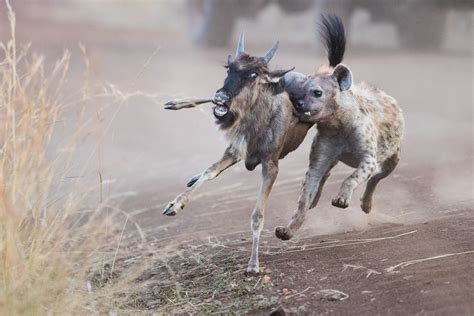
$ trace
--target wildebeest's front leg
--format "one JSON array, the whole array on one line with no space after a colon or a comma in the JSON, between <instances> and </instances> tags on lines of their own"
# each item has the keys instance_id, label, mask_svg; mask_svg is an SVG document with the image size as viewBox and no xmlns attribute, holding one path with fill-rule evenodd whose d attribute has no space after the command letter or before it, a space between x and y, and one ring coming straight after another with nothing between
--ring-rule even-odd
<instances>
[{"instance_id":1,"label":"wildebeest's front leg","mask_svg":"<svg viewBox=\"0 0 474 316\"><path fill-rule=\"evenodd\" d=\"M278 174L278 160L275 161L271 160L262 162L262 182L257 202L254 210L251 216L252 240L252 248L251 257L248 264L247 273L259 273L259 261L258 256L259 240L264 221L264 212L265 204L268 198Z\"/></svg>"},{"instance_id":2,"label":"wildebeest's front leg","mask_svg":"<svg viewBox=\"0 0 474 316\"><path fill-rule=\"evenodd\" d=\"M222 158L217 162L212 165L199 175L192 178L187 184L188 188L184 192L178 196L171 202L167 206L163 212L164 215L172 216L176 215L178 211L184 208L188 202L191 194L206 181L211 180L218 176L221 172L238 162L240 159L240 157L234 148L231 146L226 149L226 150Z\"/></svg>"},{"instance_id":3,"label":"wildebeest's front leg","mask_svg":"<svg viewBox=\"0 0 474 316\"><path fill-rule=\"evenodd\" d=\"M310 155L310 163L308 171L307 171L298 203L298 207L294 213L289 223L286 227L282 226L277 227L275 231L275 235L282 240L287 240L291 239L293 235L301 226L303 224L306 213L310 207L315 207L321 194L324 183L329 175L330 170L337 164L337 151L329 142L315 138Z\"/></svg>"},{"instance_id":4,"label":"wildebeest's front leg","mask_svg":"<svg viewBox=\"0 0 474 316\"><path fill-rule=\"evenodd\" d=\"M337 196L332 201L332 205L341 208L348 208L350 199L354 190L357 186L371 177L374 173L378 172L378 165L375 157L371 154L366 154L355 171L347 178L346 178L342 184L339 192Z\"/></svg>"}]
</instances>

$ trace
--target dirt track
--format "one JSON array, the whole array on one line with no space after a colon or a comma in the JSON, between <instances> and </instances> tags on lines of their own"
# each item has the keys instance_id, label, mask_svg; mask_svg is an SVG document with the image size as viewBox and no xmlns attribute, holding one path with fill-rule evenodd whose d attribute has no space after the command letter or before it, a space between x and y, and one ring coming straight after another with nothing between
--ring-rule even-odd
<instances>
[{"instance_id":1,"label":"dirt track","mask_svg":"<svg viewBox=\"0 0 474 316\"><path fill-rule=\"evenodd\" d=\"M375 84L397 98L406 116L406 133L401 164L392 175L381 183L375 196L375 209L369 217L360 211L356 193L348 210L332 208L329 201L350 169L339 165L329 180L318 207L312 211L303 230L294 241L282 243L273 236L273 227L287 222L293 210L307 162L312 132L301 147L282 162L280 175L267 207L262 251L282 251L277 255L262 255L261 264L272 271L268 275L273 285L259 290L257 294L267 297L278 296L278 302L257 310L263 312L281 304L287 311L346 314L472 314L474 310L472 289L474 285L473 189L472 57L468 55L446 55L434 53L382 52L352 55L349 50L346 60L357 80L363 79ZM133 195L123 200L122 206L143 229L150 244L158 250L163 246L193 240L206 241L210 235L229 247L237 244L250 251L249 215L254 203L259 182L259 172L248 173L241 164L200 189L188 207L174 218L163 217L160 210L183 189L187 179L200 171L219 157L225 146L222 136L213 126L209 109L167 112L146 100L138 99L121 108L103 142L100 165L105 178L118 181L107 188L107 192L133 191ZM35 38L32 44L40 50L45 49L49 57L56 56L65 46L77 53L77 41L86 39L96 72L104 79L118 84L123 89L137 89L162 93L162 102L174 96L206 96L218 89L226 73L221 66L230 50L195 50L182 38L174 38L173 44L162 34L156 34L160 48L146 68L140 69L157 46L145 41L142 34L128 41L112 40L109 33L86 36L87 32L59 33L55 30L37 28L38 35L31 37L31 29L20 30L20 38ZM296 66L297 70L308 72L325 61L311 51L293 50L283 44L272 65L281 67ZM388 273L387 268L406 261L469 251L470 253L420 262ZM336 289L350 295L345 301L329 301L321 297L320 289ZM246 262L248 253L242 252L233 264L237 272ZM377 241L346 244L348 240L363 240L404 234L399 237ZM246 46L251 53L266 49L249 39ZM82 63L72 64L72 74L80 79ZM85 176L95 178L97 168L92 166ZM112 119L112 113L104 113L106 120ZM320 248L326 245L342 245L336 247Z\"/></svg>"},{"instance_id":2,"label":"dirt track","mask_svg":"<svg viewBox=\"0 0 474 316\"><path fill-rule=\"evenodd\" d=\"M406 226L374 227L362 233L348 233L340 235L331 235L305 240L304 244L310 243L315 246L307 246L307 250L287 251L280 255L265 257L266 264L271 270L272 282L282 296L281 302L285 309L323 314L331 313L342 314L390 314L394 315L437 314L467 315L472 314L474 307L472 289L474 282L472 275L472 268L474 262L472 226L474 222L472 215L453 214L452 217L416 225ZM324 295L326 289L336 289L350 296L344 300L332 300Z\"/></svg>"}]
</instances>

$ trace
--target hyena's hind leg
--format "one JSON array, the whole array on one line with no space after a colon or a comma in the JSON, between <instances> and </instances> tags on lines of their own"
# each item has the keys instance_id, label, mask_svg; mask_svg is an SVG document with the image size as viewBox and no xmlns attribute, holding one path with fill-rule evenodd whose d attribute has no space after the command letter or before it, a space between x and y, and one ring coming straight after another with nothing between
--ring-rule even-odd
<instances>
[{"instance_id":1,"label":"hyena's hind leg","mask_svg":"<svg viewBox=\"0 0 474 316\"><path fill-rule=\"evenodd\" d=\"M365 191L361 199L361 208L365 213L369 214L372 208L372 203L373 195L377 185L382 179L386 177L394 170L398 163L400 159L399 153L397 153L392 156L386 159L382 164L381 172L374 175L368 180Z\"/></svg>"}]
</instances>

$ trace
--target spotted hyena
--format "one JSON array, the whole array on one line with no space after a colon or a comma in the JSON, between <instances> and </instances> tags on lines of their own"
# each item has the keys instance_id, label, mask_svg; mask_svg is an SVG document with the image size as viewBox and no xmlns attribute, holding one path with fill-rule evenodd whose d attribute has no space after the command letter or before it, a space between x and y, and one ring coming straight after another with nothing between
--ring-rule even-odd
<instances>
[{"instance_id":1,"label":"spotted hyena","mask_svg":"<svg viewBox=\"0 0 474 316\"><path fill-rule=\"evenodd\" d=\"M352 71L345 65L340 63L334 67L322 67L307 79L303 86L304 96L299 102L293 102L301 121L316 123L317 133L311 148L309 169L306 174L297 208L289 224L285 227L277 227L275 233L282 240L290 239L303 222L308 209L316 206L324 184L334 166L340 161L356 169L353 173L343 181L338 194L332 201L332 205L341 208L348 208L353 191L366 180L368 182L361 200L361 208L366 213L371 212L373 194L378 183L392 172L399 161L404 124L402 113L395 99L384 92L366 83L354 84ZM322 32L329 47L336 48L332 53L341 62L345 47L344 26L337 16L327 16L322 19Z\"/></svg>"}]
</instances>

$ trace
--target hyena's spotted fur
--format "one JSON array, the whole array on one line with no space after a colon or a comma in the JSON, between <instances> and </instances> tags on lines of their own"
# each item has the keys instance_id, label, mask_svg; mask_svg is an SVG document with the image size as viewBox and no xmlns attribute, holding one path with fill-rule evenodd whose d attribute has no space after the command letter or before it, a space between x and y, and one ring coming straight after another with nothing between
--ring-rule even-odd
<instances>
[{"instance_id":1,"label":"hyena's spotted fur","mask_svg":"<svg viewBox=\"0 0 474 316\"><path fill-rule=\"evenodd\" d=\"M296 210L289 224L285 227L276 227L276 236L285 240L290 239L303 222L308 209L317 205L324 183L329 176L330 170L340 161L356 169L352 174L343 181L338 194L332 201L332 205L342 208L348 207L354 189L363 182L367 181L366 189L361 199L361 208L366 213L371 212L373 194L379 181L389 175L395 168L400 158L400 152L404 123L402 112L394 98L382 91L366 83L352 84L352 72L345 66L340 64L333 68L324 67L308 78L305 84L305 96L298 110L303 120L317 124L317 135L313 142L310 155L310 163ZM330 16L323 24L329 34L343 34L342 22L336 17Z\"/></svg>"}]
</instances>

